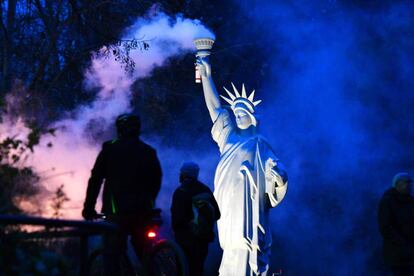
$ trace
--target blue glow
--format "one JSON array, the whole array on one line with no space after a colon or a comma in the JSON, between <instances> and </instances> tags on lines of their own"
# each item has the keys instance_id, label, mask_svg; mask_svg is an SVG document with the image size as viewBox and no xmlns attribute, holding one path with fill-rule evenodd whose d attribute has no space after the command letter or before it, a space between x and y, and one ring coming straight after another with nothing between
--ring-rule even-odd
<instances>
[{"instance_id":1,"label":"blue glow","mask_svg":"<svg viewBox=\"0 0 414 276\"><path fill-rule=\"evenodd\" d=\"M272 211L275 239L272 259L274 268L282 267L288 275L382 275L384 268L381 251L381 241L376 221L377 203L384 190L390 186L393 175L399 171L414 172L413 154L414 150L414 92L414 59L413 4L401 1L366 2L346 1L261 1L259 5L245 5L246 20L262 26L262 33L256 38L269 53L269 65L272 69L271 77L260 87L256 87L258 98L263 99L262 114L262 130L287 168L289 175L289 190L284 202L276 209Z\"/></svg>"}]
</instances>

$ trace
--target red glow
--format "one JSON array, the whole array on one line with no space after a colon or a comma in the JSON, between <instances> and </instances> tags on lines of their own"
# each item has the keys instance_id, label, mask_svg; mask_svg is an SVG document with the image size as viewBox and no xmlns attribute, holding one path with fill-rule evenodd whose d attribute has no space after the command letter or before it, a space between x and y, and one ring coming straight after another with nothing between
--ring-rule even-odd
<instances>
[{"instance_id":1,"label":"red glow","mask_svg":"<svg viewBox=\"0 0 414 276\"><path fill-rule=\"evenodd\" d=\"M147 237L150 238L154 238L158 235L157 234L155 231L151 230L147 232Z\"/></svg>"}]
</instances>

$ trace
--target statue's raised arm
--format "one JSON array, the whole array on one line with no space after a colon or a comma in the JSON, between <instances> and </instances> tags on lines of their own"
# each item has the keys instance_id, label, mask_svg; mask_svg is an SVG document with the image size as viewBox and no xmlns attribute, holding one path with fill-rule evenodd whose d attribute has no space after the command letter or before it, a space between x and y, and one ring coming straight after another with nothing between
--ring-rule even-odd
<instances>
[{"instance_id":1,"label":"statue's raised arm","mask_svg":"<svg viewBox=\"0 0 414 276\"><path fill-rule=\"evenodd\" d=\"M216 89L214 82L211 75L211 67L208 61L208 58L199 57L197 60L197 65L201 76L203 89L205 100L212 122L215 122L217 118L221 111L221 106L219 96Z\"/></svg>"}]
</instances>

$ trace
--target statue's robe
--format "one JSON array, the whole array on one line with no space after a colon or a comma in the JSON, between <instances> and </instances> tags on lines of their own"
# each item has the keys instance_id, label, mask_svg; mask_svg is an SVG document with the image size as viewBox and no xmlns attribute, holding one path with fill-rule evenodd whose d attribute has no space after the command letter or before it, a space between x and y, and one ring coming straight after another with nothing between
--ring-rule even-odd
<instances>
[{"instance_id":1,"label":"statue's robe","mask_svg":"<svg viewBox=\"0 0 414 276\"><path fill-rule=\"evenodd\" d=\"M214 123L212 130L212 136L220 148L221 158L215 174L215 196L221 211L221 218L218 222L218 229L220 246L223 250L223 256L219 271L221 275L231 276L250 275L266 275L269 266L270 248L272 242L271 231L269 223L269 209L278 205L286 194L287 184L286 174L270 146L262 137L257 135L249 136L242 136L237 133L237 128L231 119L228 111L223 109ZM266 173L266 163L272 159L278 165L270 167L272 176Z\"/></svg>"}]
</instances>

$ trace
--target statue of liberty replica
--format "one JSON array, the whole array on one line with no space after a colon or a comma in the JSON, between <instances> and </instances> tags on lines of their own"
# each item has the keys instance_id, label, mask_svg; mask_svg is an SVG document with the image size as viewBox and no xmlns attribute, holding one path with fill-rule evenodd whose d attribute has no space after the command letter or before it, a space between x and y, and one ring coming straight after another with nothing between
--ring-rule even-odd
<instances>
[{"instance_id":1,"label":"statue of liberty replica","mask_svg":"<svg viewBox=\"0 0 414 276\"><path fill-rule=\"evenodd\" d=\"M222 106L211 75L211 67L208 60L209 50L215 40L209 39L198 39L194 41L198 50L196 69L196 82L201 80L206 104L213 124L211 133L214 140L218 145L221 158L216 170L214 184L214 195L220 208L221 218L218 222L219 241L223 252L219 273L224 276L259 275L267 275L269 268L270 252L272 240L269 219L269 210L279 204L285 196L287 188L287 175L267 141L257 133L258 120L256 111L256 107L262 101L254 99L255 94L254 90L248 97L243 84L240 93L232 83L233 93L224 88L229 97L222 97L231 107Z\"/></svg>"}]
</instances>

